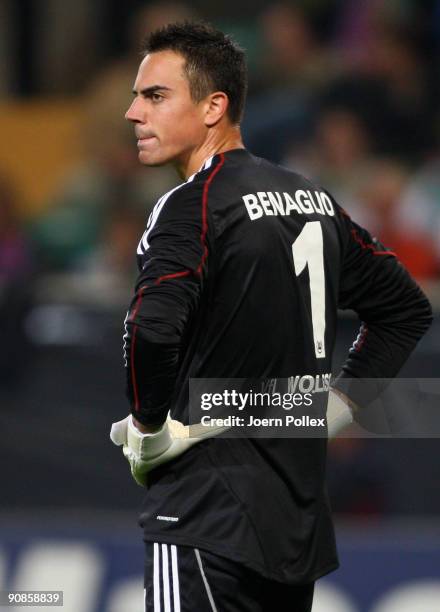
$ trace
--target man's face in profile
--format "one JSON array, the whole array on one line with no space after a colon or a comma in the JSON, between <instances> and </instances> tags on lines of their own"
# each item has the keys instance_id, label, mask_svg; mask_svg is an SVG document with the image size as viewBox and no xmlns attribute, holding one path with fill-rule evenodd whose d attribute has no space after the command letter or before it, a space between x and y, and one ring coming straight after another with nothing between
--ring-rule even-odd
<instances>
[{"instance_id":1,"label":"man's face in profile","mask_svg":"<svg viewBox=\"0 0 440 612\"><path fill-rule=\"evenodd\" d=\"M206 136L207 128L204 122L205 100L195 104L190 94L189 83L184 71L185 60L180 54L167 50L147 55L140 64L134 87L135 97L125 116L128 121L133 121L137 140L140 162L149 166L158 166L170 162L185 163L192 151L202 144Z\"/></svg>"}]
</instances>

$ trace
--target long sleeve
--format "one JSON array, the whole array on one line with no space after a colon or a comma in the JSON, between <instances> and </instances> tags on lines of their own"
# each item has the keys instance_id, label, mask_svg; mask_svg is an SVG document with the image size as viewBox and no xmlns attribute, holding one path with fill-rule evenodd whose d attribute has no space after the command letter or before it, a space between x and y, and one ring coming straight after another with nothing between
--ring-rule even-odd
<instances>
[{"instance_id":1,"label":"long sleeve","mask_svg":"<svg viewBox=\"0 0 440 612\"><path fill-rule=\"evenodd\" d=\"M388 250L365 230L353 222L348 215L342 213L342 221L347 239L340 282L339 307L343 309L352 309L358 314L362 322L359 334L350 351L336 385L347 392L347 386L342 379L389 379L395 377L420 339L430 326L432 319L432 310L428 300L420 288L392 252ZM365 402L365 386L357 385L357 391L352 384L347 394L357 403ZM371 401L382 387L378 384L367 399Z\"/></svg>"},{"instance_id":2,"label":"long sleeve","mask_svg":"<svg viewBox=\"0 0 440 612\"><path fill-rule=\"evenodd\" d=\"M208 264L208 235L206 213L203 208L203 194L200 186L189 183L178 188L164 201L160 199L150 217L149 224L138 246L138 261L140 272L136 285L136 291L130 306L125 323L124 349L127 380L127 392L133 416L144 424L160 424L165 420L174 392L183 340L189 323L197 311Z\"/></svg>"}]
</instances>

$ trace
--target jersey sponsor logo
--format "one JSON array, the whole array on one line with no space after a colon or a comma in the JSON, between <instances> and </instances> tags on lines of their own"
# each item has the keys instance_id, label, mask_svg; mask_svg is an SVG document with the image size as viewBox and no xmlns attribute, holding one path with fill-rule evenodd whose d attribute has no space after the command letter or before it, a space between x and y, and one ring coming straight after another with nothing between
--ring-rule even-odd
<instances>
[{"instance_id":1,"label":"jersey sponsor logo","mask_svg":"<svg viewBox=\"0 0 440 612\"><path fill-rule=\"evenodd\" d=\"M178 522L180 518L172 516L157 515L156 518L157 520L173 522Z\"/></svg>"},{"instance_id":2,"label":"jersey sponsor logo","mask_svg":"<svg viewBox=\"0 0 440 612\"><path fill-rule=\"evenodd\" d=\"M288 391L291 393L298 391L303 394L308 393L328 392L330 388L331 373L323 373L325 374L296 376L292 376L288 378Z\"/></svg>"},{"instance_id":3,"label":"jersey sponsor logo","mask_svg":"<svg viewBox=\"0 0 440 612\"><path fill-rule=\"evenodd\" d=\"M330 197L325 193L321 191L300 190L295 191L293 196L286 192L260 192L247 194L242 197L251 221L261 218L263 215L270 216L284 216L289 215L293 212L300 214L316 214L334 216L335 212Z\"/></svg>"}]
</instances>

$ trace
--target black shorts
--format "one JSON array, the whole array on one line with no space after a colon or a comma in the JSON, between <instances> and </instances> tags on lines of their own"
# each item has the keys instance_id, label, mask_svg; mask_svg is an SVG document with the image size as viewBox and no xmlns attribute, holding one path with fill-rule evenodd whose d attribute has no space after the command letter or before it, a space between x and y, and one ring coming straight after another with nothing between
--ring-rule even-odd
<instances>
[{"instance_id":1,"label":"black shorts","mask_svg":"<svg viewBox=\"0 0 440 612\"><path fill-rule=\"evenodd\" d=\"M314 582L306 585L293 586L269 580L239 564L208 552L186 546L147 542L145 546L146 557L144 582L145 592L145 612L261 612L277 610L277 612L311 612L314 589Z\"/></svg>"}]
</instances>

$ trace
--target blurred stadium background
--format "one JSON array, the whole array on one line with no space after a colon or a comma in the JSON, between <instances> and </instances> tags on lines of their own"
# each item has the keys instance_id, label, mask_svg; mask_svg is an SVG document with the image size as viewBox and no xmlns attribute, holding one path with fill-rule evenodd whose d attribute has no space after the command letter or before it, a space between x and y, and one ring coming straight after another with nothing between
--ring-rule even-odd
<instances>
[{"instance_id":1,"label":"blurred stadium background","mask_svg":"<svg viewBox=\"0 0 440 612\"><path fill-rule=\"evenodd\" d=\"M64 590L65 612L139 612L142 608L142 545L136 520L142 492L129 477L126 464L108 440L110 423L127 414L122 363L122 324L135 276L134 250L155 199L178 181L172 170L140 168L132 132L123 119L137 68L139 39L151 29L169 21L189 17L207 18L234 35L248 51L250 70L249 100L243 130L246 145L254 152L290 167L322 183L356 219L395 250L429 295L437 315L433 327L405 368L403 376L438 378L440 369L440 95L440 0L300 0L288 3L253 0L185 3L106 0L0 0L0 422L1 439L0 588ZM435 437L416 440L344 439L331 445L328 472L330 493L337 523L342 568L319 583L314 612L432 612L440 610L440 443ZM342 317L335 359L335 372L357 332L357 320Z\"/></svg>"}]
</instances>

